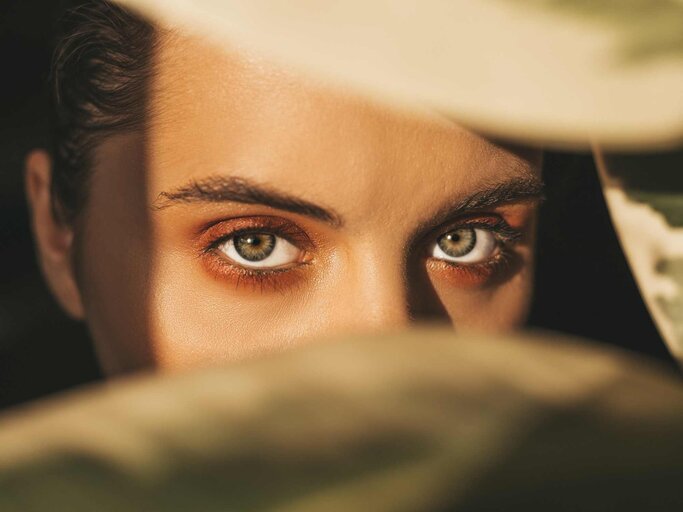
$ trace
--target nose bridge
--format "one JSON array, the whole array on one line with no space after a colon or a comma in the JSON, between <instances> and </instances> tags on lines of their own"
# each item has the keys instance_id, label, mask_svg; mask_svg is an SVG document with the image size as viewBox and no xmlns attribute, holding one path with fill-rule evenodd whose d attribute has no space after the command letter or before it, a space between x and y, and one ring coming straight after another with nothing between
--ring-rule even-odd
<instances>
[{"instance_id":1,"label":"nose bridge","mask_svg":"<svg viewBox=\"0 0 683 512\"><path fill-rule=\"evenodd\" d=\"M362 254L352 258L345 279L343 303L338 306L344 309L347 322L351 328L366 330L380 330L400 328L410 323L410 308L405 273L405 263L401 255L391 251L383 251L375 247L365 250ZM387 253L393 253L390 257Z\"/></svg>"}]
</instances>

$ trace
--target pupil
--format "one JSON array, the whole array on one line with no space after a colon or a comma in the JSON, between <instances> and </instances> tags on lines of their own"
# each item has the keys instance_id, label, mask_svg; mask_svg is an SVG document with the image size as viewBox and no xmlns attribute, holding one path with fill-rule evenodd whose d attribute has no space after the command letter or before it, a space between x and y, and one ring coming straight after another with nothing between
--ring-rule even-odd
<instances>
[{"instance_id":1,"label":"pupil","mask_svg":"<svg viewBox=\"0 0 683 512\"><path fill-rule=\"evenodd\" d=\"M238 254L245 259L249 261L262 261L271 255L275 246L275 236L268 234L248 234L236 236L233 240L234 246Z\"/></svg>"},{"instance_id":2,"label":"pupil","mask_svg":"<svg viewBox=\"0 0 683 512\"><path fill-rule=\"evenodd\" d=\"M260 237L256 236L246 237L245 243L257 247L262 244L262 240Z\"/></svg>"}]
</instances>

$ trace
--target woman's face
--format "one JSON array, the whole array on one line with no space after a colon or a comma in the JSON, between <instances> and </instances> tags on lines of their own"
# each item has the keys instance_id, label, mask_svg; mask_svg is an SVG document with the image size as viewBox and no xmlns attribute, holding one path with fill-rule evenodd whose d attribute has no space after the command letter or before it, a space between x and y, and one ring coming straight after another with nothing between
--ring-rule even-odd
<instances>
[{"instance_id":1,"label":"woman's face","mask_svg":"<svg viewBox=\"0 0 683 512\"><path fill-rule=\"evenodd\" d=\"M494 144L433 113L419 116L379 106L286 72L244 52L229 54L190 37L166 36L157 51L155 75L149 95L150 113L146 132L109 137L97 150L88 199L72 248L80 307L75 308L87 321L106 371L113 373L146 366L174 369L227 360L233 361L292 346L323 336L379 329L397 329L415 321L448 321L457 329L505 330L525 320L531 289L535 213L540 189L540 152L516 150Z\"/></svg>"}]
</instances>

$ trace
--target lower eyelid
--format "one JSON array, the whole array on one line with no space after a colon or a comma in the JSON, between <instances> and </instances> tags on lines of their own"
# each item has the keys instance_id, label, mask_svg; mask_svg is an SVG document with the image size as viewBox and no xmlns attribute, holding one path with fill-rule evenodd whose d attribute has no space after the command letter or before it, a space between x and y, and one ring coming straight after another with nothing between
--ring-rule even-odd
<instances>
[{"instance_id":1,"label":"lower eyelid","mask_svg":"<svg viewBox=\"0 0 683 512\"><path fill-rule=\"evenodd\" d=\"M502 247L496 255L483 262L471 264L463 264L435 258L429 258L426 264L428 271L441 275L452 286L456 288L475 288L484 287L498 281L499 278L505 278L506 274L514 270L518 257L509 247Z\"/></svg>"},{"instance_id":2,"label":"lower eyelid","mask_svg":"<svg viewBox=\"0 0 683 512\"><path fill-rule=\"evenodd\" d=\"M205 254L203 259L204 265L212 277L221 280L225 280L239 290L245 288L255 292L276 291L283 291L297 287L302 284L307 263L302 263L286 268L250 268L229 262L223 257L211 251Z\"/></svg>"}]
</instances>

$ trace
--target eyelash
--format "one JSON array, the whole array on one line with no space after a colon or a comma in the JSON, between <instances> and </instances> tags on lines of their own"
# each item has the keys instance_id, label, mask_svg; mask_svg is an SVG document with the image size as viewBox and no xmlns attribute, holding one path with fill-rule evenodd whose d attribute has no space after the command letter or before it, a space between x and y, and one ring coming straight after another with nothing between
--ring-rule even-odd
<instances>
[{"instance_id":1,"label":"eyelash","mask_svg":"<svg viewBox=\"0 0 683 512\"><path fill-rule=\"evenodd\" d=\"M263 292L267 290L280 291L294 287L301 282L306 268L311 262L309 258L292 267L284 268L249 268L231 263L218 253L220 246L234 237L255 232L266 232L285 239L306 253L316 246L306 233L291 222L274 217L248 218L216 223L204 229L204 235L200 237L205 240L201 253L207 260L212 272L232 278L237 288L246 285L255 290ZM457 275L451 277L465 285L485 282L495 275L503 273L510 265L514 257L513 246L522 238L522 231L511 226L502 218L497 215L480 215L475 219L461 219L440 229L429 236L429 240L434 240L446 233L458 229L482 229L492 232L496 239L497 251L494 256L483 262L469 264L446 261L428 257L428 266L437 271L446 271ZM218 235L213 235L228 223L232 224L236 223L244 225Z\"/></svg>"},{"instance_id":2,"label":"eyelash","mask_svg":"<svg viewBox=\"0 0 683 512\"><path fill-rule=\"evenodd\" d=\"M484 229L490 231L496 239L496 254L485 261L477 263L460 263L428 257L427 266L431 271L445 273L448 280L453 282L455 286L464 288L484 285L494 277L505 275L506 271L510 269L515 261L516 255L512 248L522 239L523 233L520 229L513 228L507 221L497 215L481 214L475 217L471 216L445 226L429 235L429 240L434 240L446 233L458 229Z\"/></svg>"},{"instance_id":3,"label":"eyelash","mask_svg":"<svg viewBox=\"0 0 683 512\"><path fill-rule=\"evenodd\" d=\"M218 254L219 247L229 240L241 235L257 232L266 232L285 239L305 252L312 249L315 245L304 231L287 221L273 217L253 217L242 219L235 219L234 221L245 226L223 232L218 236L212 235L216 230L221 231L226 222L219 222L211 225L203 230L205 235L199 238L209 237L209 241L201 250L202 256L207 259L210 269L220 275L226 275L234 280L236 288L246 285L253 289L263 292L267 290L278 291L291 288L299 282L305 267L311 263L305 260L294 267L284 268L248 268L228 262L225 257Z\"/></svg>"}]
</instances>

